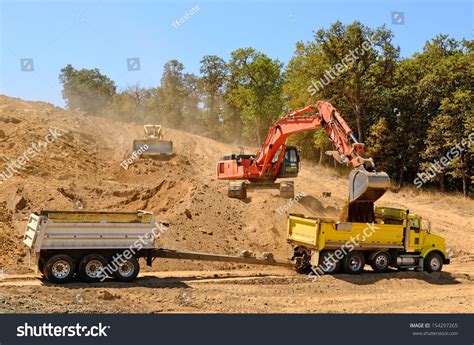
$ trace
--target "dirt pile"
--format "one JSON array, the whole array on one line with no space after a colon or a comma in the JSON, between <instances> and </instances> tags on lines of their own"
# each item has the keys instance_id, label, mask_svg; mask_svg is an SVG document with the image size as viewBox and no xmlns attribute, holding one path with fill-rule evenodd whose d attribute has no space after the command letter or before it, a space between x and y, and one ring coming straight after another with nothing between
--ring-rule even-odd
<instances>
[{"instance_id":1,"label":"dirt pile","mask_svg":"<svg viewBox=\"0 0 474 345\"><path fill-rule=\"evenodd\" d=\"M17 263L17 258L24 254L21 238L29 212L47 209L53 210L134 211L140 209L152 211L161 219L169 221L171 225L169 230L160 240L160 245L167 248L230 254L237 254L244 249L258 253L268 251L285 259L288 253L285 239L286 214L277 212L287 201L278 197L277 192L254 192L249 200L242 201L227 198L226 184L215 179L215 164L218 159L233 148L206 138L164 128L164 137L173 140L177 155L170 161L138 160L126 170L119 164L131 155L132 140L142 137L142 126L122 123L64 110L43 102L29 102L0 96L0 121L2 132L0 143L0 172L9 178L0 185L1 217L0 222L2 245L1 254L2 266L14 271L25 271L26 265ZM313 214L322 212L327 207L309 194L290 210ZM195 264L187 262L160 262L160 269L177 269L196 268ZM25 165L12 171L12 162L19 165L20 158L37 144L38 150ZM56 138L46 145L42 145L51 131L56 131ZM208 266L235 267L231 265L207 263L199 266L203 268Z\"/></svg>"}]
</instances>

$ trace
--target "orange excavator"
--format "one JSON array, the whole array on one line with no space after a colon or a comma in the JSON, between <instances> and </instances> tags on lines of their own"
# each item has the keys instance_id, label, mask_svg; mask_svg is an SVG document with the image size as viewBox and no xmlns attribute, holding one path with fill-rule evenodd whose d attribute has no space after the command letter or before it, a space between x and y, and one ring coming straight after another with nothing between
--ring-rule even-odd
<instances>
[{"instance_id":1,"label":"orange excavator","mask_svg":"<svg viewBox=\"0 0 474 345\"><path fill-rule=\"evenodd\" d=\"M365 153L365 147L363 143L359 143L344 120L334 107L328 102L320 101L315 104L289 113L275 122L270 128L263 145L257 154L233 154L225 156L217 165L217 177L221 180L229 180L228 196L232 198L246 199L248 188L279 188L281 196L286 198L294 196L294 183L290 181L276 182L277 179L297 177L300 167L300 159L297 147L285 145L287 140L292 134L324 128L334 146L334 151L329 151L325 153L331 155L340 163L354 166L349 178L349 200L351 204L362 203L372 203L383 195L389 187L390 180L386 172L376 172L372 159L363 157Z\"/></svg>"}]
</instances>

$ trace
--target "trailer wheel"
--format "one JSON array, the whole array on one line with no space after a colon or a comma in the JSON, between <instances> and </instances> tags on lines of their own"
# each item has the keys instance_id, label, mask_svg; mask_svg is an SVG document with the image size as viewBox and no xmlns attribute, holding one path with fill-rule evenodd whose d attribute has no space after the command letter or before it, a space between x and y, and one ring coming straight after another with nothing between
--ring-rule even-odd
<instances>
[{"instance_id":1,"label":"trailer wheel","mask_svg":"<svg viewBox=\"0 0 474 345\"><path fill-rule=\"evenodd\" d=\"M424 267L426 271L430 273L434 272L438 272L441 271L443 265L443 261L440 254L436 253L437 252L433 252L428 254L426 258L424 260Z\"/></svg>"},{"instance_id":2,"label":"trailer wheel","mask_svg":"<svg viewBox=\"0 0 474 345\"><path fill-rule=\"evenodd\" d=\"M139 272L140 268L138 261L136 258L133 257L129 259L122 262L121 264L114 273L115 278L119 281L124 282L130 282L134 280L137 276Z\"/></svg>"},{"instance_id":3,"label":"trailer wheel","mask_svg":"<svg viewBox=\"0 0 474 345\"><path fill-rule=\"evenodd\" d=\"M388 253L384 252L380 252L376 254L375 254L371 261L371 265L374 271L377 272L385 272L388 270L390 261L390 257Z\"/></svg>"},{"instance_id":4,"label":"trailer wheel","mask_svg":"<svg viewBox=\"0 0 474 345\"><path fill-rule=\"evenodd\" d=\"M66 283L70 281L73 277L75 272L75 266L74 261L69 255L63 254L59 254L53 256L47 260L42 269L43 273L50 282L57 283Z\"/></svg>"},{"instance_id":5,"label":"trailer wheel","mask_svg":"<svg viewBox=\"0 0 474 345\"><path fill-rule=\"evenodd\" d=\"M353 251L346 256L343 262L344 271L350 274L358 274L362 272L364 268L365 262L364 255L358 251Z\"/></svg>"},{"instance_id":6,"label":"trailer wheel","mask_svg":"<svg viewBox=\"0 0 474 345\"><path fill-rule=\"evenodd\" d=\"M80 261L78 269L78 274L82 281L89 283L96 282L100 282L106 274L105 275L104 269L107 265L107 262L102 255L96 254L91 254L83 257Z\"/></svg>"},{"instance_id":7,"label":"trailer wheel","mask_svg":"<svg viewBox=\"0 0 474 345\"><path fill-rule=\"evenodd\" d=\"M318 267L326 274L335 274L339 272L341 268L341 261L334 257L334 251L322 251L319 258Z\"/></svg>"}]
</instances>

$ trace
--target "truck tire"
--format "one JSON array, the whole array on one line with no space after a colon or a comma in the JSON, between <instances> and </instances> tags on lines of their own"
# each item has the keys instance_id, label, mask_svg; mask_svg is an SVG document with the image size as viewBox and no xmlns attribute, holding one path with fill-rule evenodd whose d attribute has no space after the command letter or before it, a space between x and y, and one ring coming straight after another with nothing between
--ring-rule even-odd
<instances>
[{"instance_id":1,"label":"truck tire","mask_svg":"<svg viewBox=\"0 0 474 345\"><path fill-rule=\"evenodd\" d=\"M78 274L81 280L88 283L99 282L101 281L106 273L102 270L107 266L107 262L102 255L96 254L90 254L85 256L80 260L78 268Z\"/></svg>"},{"instance_id":2,"label":"truck tire","mask_svg":"<svg viewBox=\"0 0 474 345\"><path fill-rule=\"evenodd\" d=\"M122 263L117 269L114 273L115 278L119 281L122 282L130 282L134 280L137 276L139 272L140 268L138 261L135 257L131 258L122 262Z\"/></svg>"},{"instance_id":3,"label":"truck tire","mask_svg":"<svg viewBox=\"0 0 474 345\"><path fill-rule=\"evenodd\" d=\"M440 254L436 253L437 252L433 252L428 254L424 260L424 268L427 272L431 273L433 272L437 272L441 271L443 264L443 260Z\"/></svg>"},{"instance_id":4,"label":"truck tire","mask_svg":"<svg viewBox=\"0 0 474 345\"><path fill-rule=\"evenodd\" d=\"M74 275L75 271L75 264L73 259L69 255L63 254L58 254L49 258L43 266L43 273L47 279L51 282L60 284L65 283L71 281Z\"/></svg>"},{"instance_id":5,"label":"truck tire","mask_svg":"<svg viewBox=\"0 0 474 345\"><path fill-rule=\"evenodd\" d=\"M326 274L335 274L339 272L341 268L341 260L337 260L334 256L334 252L332 251L322 251L319 258L318 267ZM330 265L327 265L326 262L330 262Z\"/></svg>"},{"instance_id":6,"label":"truck tire","mask_svg":"<svg viewBox=\"0 0 474 345\"><path fill-rule=\"evenodd\" d=\"M361 252L357 251L353 251L353 252L348 253L346 257L344 258L343 263L344 270L346 273L353 274L359 274L363 271L365 264L365 260L364 256Z\"/></svg>"},{"instance_id":7,"label":"truck tire","mask_svg":"<svg viewBox=\"0 0 474 345\"><path fill-rule=\"evenodd\" d=\"M384 252L377 252L373 257L371 261L371 265L374 271L377 272L384 272L388 271L390 262L390 257L388 253Z\"/></svg>"}]
</instances>

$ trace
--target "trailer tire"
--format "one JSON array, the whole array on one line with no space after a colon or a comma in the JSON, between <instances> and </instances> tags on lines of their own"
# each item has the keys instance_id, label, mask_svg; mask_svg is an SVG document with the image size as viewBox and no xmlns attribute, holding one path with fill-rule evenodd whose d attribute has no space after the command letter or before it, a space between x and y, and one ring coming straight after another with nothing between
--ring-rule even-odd
<instances>
[{"instance_id":1,"label":"trailer tire","mask_svg":"<svg viewBox=\"0 0 474 345\"><path fill-rule=\"evenodd\" d=\"M440 254L436 252L432 252L428 254L424 260L424 268L427 272L431 273L433 272L437 272L441 271L443 264L443 260Z\"/></svg>"},{"instance_id":2,"label":"trailer tire","mask_svg":"<svg viewBox=\"0 0 474 345\"><path fill-rule=\"evenodd\" d=\"M384 272L388 271L390 262L390 256L388 253L384 252L377 252L373 257L371 261L371 265L373 270L376 272Z\"/></svg>"},{"instance_id":3,"label":"trailer tire","mask_svg":"<svg viewBox=\"0 0 474 345\"><path fill-rule=\"evenodd\" d=\"M365 259L363 254L359 251L355 251L348 253L346 257L344 258L343 263L344 270L346 273L353 274L359 274L364 271L363 270L365 265Z\"/></svg>"},{"instance_id":4,"label":"trailer tire","mask_svg":"<svg viewBox=\"0 0 474 345\"><path fill-rule=\"evenodd\" d=\"M82 281L89 283L100 282L103 278L106 273L102 270L107 266L107 262L103 256L99 254L90 254L85 256L80 260L78 268L78 274Z\"/></svg>"},{"instance_id":5,"label":"trailer tire","mask_svg":"<svg viewBox=\"0 0 474 345\"><path fill-rule=\"evenodd\" d=\"M49 258L43 266L42 271L46 278L51 282L60 284L65 283L71 281L74 275L75 271L75 264L73 259L69 255L63 254L58 254Z\"/></svg>"},{"instance_id":6,"label":"trailer tire","mask_svg":"<svg viewBox=\"0 0 474 345\"><path fill-rule=\"evenodd\" d=\"M124 260L114 273L115 278L119 281L122 282L130 282L134 280L137 276L140 270L140 267L138 261L135 257L131 257L130 259L126 260Z\"/></svg>"},{"instance_id":7,"label":"trailer tire","mask_svg":"<svg viewBox=\"0 0 474 345\"><path fill-rule=\"evenodd\" d=\"M319 258L318 267L326 274L335 274L339 272L341 268L341 260L337 260L334 264L329 267L325 264L326 259L331 257L334 258L334 252L332 251L322 251Z\"/></svg>"}]
</instances>

